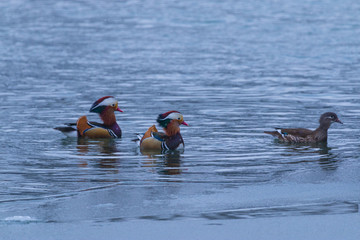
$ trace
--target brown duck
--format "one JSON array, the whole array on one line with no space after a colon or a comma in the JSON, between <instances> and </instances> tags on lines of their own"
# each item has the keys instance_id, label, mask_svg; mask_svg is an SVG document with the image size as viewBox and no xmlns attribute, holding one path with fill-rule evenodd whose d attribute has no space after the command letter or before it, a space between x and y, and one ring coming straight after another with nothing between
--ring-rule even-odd
<instances>
[{"instance_id":1,"label":"brown duck","mask_svg":"<svg viewBox=\"0 0 360 240\"><path fill-rule=\"evenodd\" d=\"M328 130L332 123L335 122L343 124L339 119L335 113L331 112L327 112L322 114L319 120L320 125L317 129L313 130L302 128L289 128L291 129L276 128L277 131L264 131L264 133L269 134L279 139L279 141L289 143L309 143L326 142L327 140Z\"/></svg>"}]
</instances>

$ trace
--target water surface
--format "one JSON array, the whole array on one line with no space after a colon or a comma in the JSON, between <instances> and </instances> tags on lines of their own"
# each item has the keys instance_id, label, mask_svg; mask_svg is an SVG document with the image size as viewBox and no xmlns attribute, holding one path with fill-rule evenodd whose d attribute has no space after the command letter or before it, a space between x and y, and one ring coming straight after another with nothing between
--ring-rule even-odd
<instances>
[{"instance_id":1,"label":"water surface","mask_svg":"<svg viewBox=\"0 0 360 240\"><path fill-rule=\"evenodd\" d=\"M164 239L174 233L173 239L218 239L222 236L231 240L236 236L259 239L269 236L275 239L302 239L317 236L321 239L358 239L360 232L354 223L359 220L359 145L360 41L360 4L354 0L336 1L185 1L74 1L14 0L0 2L0 98L1 102L0 171L0 229L5 239L19 239L25 231L29 239L99 239L99 233L131 239L157 238ZM67 122L73 122L86 113L91 120L99 120L96 115L87 112L97 98L111 94L119 99L119 106L125 113L117 113L118 122L123 131L123 138L118 140L78 140L65 137L52 128ZM153 124L158 114L171 110L179 110L190 126L180 129L186 145L185 151L162 154L141 154L132 139ZM319 115L328 111L335 111L344 124L330 127L328 145L288 145L278 143L262 132L277 127L294 127L317 128ZM164 235L150 229L161 229Z\"/></svg>"}]
</instances>

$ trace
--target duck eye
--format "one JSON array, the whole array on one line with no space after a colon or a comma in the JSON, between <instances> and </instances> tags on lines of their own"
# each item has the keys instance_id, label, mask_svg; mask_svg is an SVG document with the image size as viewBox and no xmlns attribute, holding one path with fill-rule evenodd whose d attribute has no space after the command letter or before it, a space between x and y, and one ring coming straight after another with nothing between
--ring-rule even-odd
<instances>
[{"instance_id":1,"label":"duck eye","mask_svg":"<svg viewBox=\"0 0 360 240\"><path fill-rule=\"evenodd\" d=\"M115 104L110 105L113 107L115 107Z\"/></svg>"},{"instance_id":2,"label":"duck eye","mask_svg":"<svg viewBox=\"0 0 360 240\"><path fill-rule=\"evenodd\" d=\"M333 115L332 114L331 119L335 119L335 116Z\"/></svg>"},{"instance_id":3,"label":"duck eye","mask_svg":"<svg viewBox=\"0 0 360 240\"><path fill-rule=\"evenodd\" d=\"M179 120L181 120L180 116L178 119Z\"/></svg>"}]
</instances>

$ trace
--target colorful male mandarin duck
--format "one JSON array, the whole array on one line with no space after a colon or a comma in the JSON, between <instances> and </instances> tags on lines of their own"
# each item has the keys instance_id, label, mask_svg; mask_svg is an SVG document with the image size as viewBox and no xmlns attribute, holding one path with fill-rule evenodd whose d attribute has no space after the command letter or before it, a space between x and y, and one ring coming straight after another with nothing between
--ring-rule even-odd
<instances>
[{"instance_id":1,"label":"colorful male mandarin duck","mask_svg":"<svg viewBox=\"0 0 360 240\"><path fill-rule=\"evenodd\" d=\"M292 143L310 143L327 142L327 133L329 128L333 122L335 122L343 124L339 119L335 113L331 112L327 112L322 114L319 120L320 126L313 131L308 129L301 128L285 129L280 128L276 128L277 131L265 131L264 133L272 135L278 138L281 142Z\"/></svg>"},{"instance_id":2,"label":"colorful male mandarin duck","mask_svg":"<svg viewBox=\"0 0 360 240\"><path fill-rule=\"evenodd\" d=\"M158 116L157 121L161 127L163 127L165 133L161 133L156 129L155 125L151 126L146 132L143 136L138 135L140 142L140 151L165 150L175 150L184 147L184 142L182 137L180 133L180 125L184 125L188 126L188 124L184 121L181 113L177 111L170 111L165 113Z\"/></svg>"},{"instance_id":3,"label":"colorful male mandarin duck","mask_svg":"<svg viewBox=\"0 0 360 240\"><path fill-rule=\"evenodd\" d=\"M88 122L86 115L79 118L76 124L76 129L74 126L75 124L67 124L67 127L58 127L54 129L61 131L66 135L71 137L78 136L76 137L99 138L120 138L122 133L120 128L116 121L114 111L124 112L118 107L118 101L114 97L110 96L106 96L101 98L94 102L90 109L90 112L98 113L103 122L103 124L95 122Z\"/></svg>"}]
</instances>

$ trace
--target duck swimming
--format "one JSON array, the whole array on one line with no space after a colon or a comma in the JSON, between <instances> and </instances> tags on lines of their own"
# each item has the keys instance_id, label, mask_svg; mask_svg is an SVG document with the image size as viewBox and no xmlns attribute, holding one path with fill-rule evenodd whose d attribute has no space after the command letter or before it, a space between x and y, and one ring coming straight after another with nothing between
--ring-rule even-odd
<instances>
[{"instance_id":1,"label":"duck swimming","mask_svg":"<svg viewBox=\"0 0 360 240\"><path fill-rule=\"evenodd\" d=\"M318 128L314 130L311 130L303 128L291 128L287 129L283 128L276 128L276 131L266 131L263 133L269 134L279 139L279 141L289 143L311 143L326 142L328 135L328 130L333 122L343 124L335 113L331 112L326 112L320 116L319 122L320 124Z\"/></svg>"},{"instance_id":2,"label":"duck swimming","mask_svg":"<svg viewBox=\"0 0 360 240\"><path fill-rule=\"evenodd\" d=\"M158 115L157 121L164 131L164 133L158 132L157 128L153 125L146 131L144 135L138 135L140 147L140 151L157 150L175 150L184 147L184 141L180 133L180 125L188 126L188 124L184 121L183 116L180 112L176 111L170 111L165 113Z\"/></svg>"},{"instance_id":3,"label":"duck swimming","mask_svg":"<svg viewBox=\"0 0 360 240\"><path fill-rule=\"evenodd\" d=\"M121 128L119 126L116 121L115 111L123 112L118 106L118 101L114 97L110 96L106 96L99 99L93 103L89 111L91 112L98 113L103 122L104 123L90 122L88 121L86 116L82 116L78 119L76 124L72 123L67 125L66 127L59 127L53 128L60 131L67 136L71 137L75 137L98 138L120 138L122 134Z\"/></svg>"}]
</instances>

